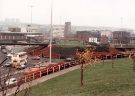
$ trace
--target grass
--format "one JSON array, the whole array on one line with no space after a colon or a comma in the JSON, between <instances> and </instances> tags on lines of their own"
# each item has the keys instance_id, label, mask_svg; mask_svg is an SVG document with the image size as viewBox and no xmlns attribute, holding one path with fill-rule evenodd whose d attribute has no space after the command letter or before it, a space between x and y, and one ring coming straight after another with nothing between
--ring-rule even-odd
<instances>
[{"instance_id":1,"label":"grass","mask_svg":"<svg viewBox=\"0 0 135 96\"><path fill-rule=\"evenodd\" d=\"M104 66L102 63L98 64L94 67L87 67L84 72L84 86L82 87L80 87L80 70L76 70L63 75L57 77L42 83L32 87L31 95L29 96L135 96L135 73L133 73L132 66L132 61L128 59L118 59L120 60L115 60L114 67L113 69L111 66L111 62L105 62ZM19 96L22 96L20 92Z\"/></svg>"},{"instance_id":2,"label":"grass","mask_svg":"<svg viewBox=\"0 0 135 96\"><path fill-rule=\"evenodd\" d=\"M83 42L77 41L63 40L65 41L59 41L61 42L57 43L58 46L65 47L74 47L79 46L80 47L84 47L84 46Z\"/></svg>"}]
</instances>

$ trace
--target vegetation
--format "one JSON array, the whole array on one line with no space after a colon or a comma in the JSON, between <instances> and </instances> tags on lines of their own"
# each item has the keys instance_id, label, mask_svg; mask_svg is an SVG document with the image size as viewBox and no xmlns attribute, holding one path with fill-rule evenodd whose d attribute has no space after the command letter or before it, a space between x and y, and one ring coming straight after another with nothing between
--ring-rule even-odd
<instances>
[{"instance_id":1,"label":"vegetation","mask_svg":"<svg viewBox=\"0 0 135 96\"><path fill-rule=\"evenodd\" d=\"M83 41L71 40L62 40L56 43L56 45L63 47L68 47L66 46L71 47L76 47L76 46L80 47L84 47L84 45Z\"/></svg>"},{"instance_id":2,"label":"vegetation","mask_svg":"<svg viewBox=\"0 0 135 96\"><path fill-rule=\"evenodd\" d=\"M111 61L105 62L103 67L101 62L94 67L87 67L87 68L84 72L84 86L80 87L80 71L79 69L68 73L57 77L52 79L45 82L32 87L31 95L29 96L135 96L135 74L132 69L132 60L126 59L120 59L114 61L115 66L116 67L112 68ZM22 94L18 95L21 96L21 95Z\"/></svg>"},{"instance_id":3,"label":"vegetation","mask_svg":"<svg viewBox=\"0 0 135 96\"><path fill-rule=\"evenodd\" d=\"M79 62L81 65L81 70L80 68L81 71L81 75L80 73L81 79L80 78L81 84L82 87L83 85L84 79L83 81L84 75L84 65L88 64L93 65L91 64L95 62L92 61L95 61L93 57L94 57L93 52L94 50L91 48L87 49L86 48L83 52L79 52L79 50L76 54L79 58Z\"/></svg>"},{"instance_id":4,"label":"vegetation","mask_svg":"<svg viewBox=\"0 0 135 96\"><path fill-rule=\"evenodd\" d=\"M105 44L99 44L98 46L97 44L95 51L100 52L109 52L109 46Z\"/></svg>"}]
</instances>

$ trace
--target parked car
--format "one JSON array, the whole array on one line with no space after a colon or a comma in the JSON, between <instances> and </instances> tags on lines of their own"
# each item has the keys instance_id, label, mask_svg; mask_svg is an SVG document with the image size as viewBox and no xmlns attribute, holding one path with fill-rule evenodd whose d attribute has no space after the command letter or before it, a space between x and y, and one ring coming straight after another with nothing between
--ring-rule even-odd
<instances>
[{"instance_id":1,"label":"parked car","mask_svg":"<svg viewBox=\"0 0 135 96\"><path fill-rule=\"evenodd\" d=\"M9 79L4 83L8 86L14 84L18 83L17 82L17 79L15 78L11 78Z\"/></svg>"},{"instance_id":2,"label":"parked car","mask_svg":"<svg viewBox=\"0 0 135 96\"><path fill-rule=\"evenodd\" d=\"M74 61L74 58L71 58L69 57L64 60L67 62Z\"/></svg>"},{"instance_id":3,"label":"parked car","mask_svg":"<svg viewBox=\"0 0 135 96\"><path fill-rule=\"evenodd\" d=\"M26 64L24 64L20 65L17 69L21 69L19 70L24 69L27 67Z\"/></svg>"},{"instance_id":4,"label":"parked car","mask_svg":"<svg viewBox=\"0 0 135 96\"><path fill-rule=\"evenodd\" d=\"M7 63L3 65L6 67L10 67L12 65L11 62L7 62Z\"/></svg>"},{"instance_id":5,"label":"parked car","mask_svg":"<svg viewBox=\"0 0 135 96\"><path fill-rule=\"evenodd\" d=\"M32 59L35 60L40 60L40 56L33 56Z\"/></svg>"}]
</instances>

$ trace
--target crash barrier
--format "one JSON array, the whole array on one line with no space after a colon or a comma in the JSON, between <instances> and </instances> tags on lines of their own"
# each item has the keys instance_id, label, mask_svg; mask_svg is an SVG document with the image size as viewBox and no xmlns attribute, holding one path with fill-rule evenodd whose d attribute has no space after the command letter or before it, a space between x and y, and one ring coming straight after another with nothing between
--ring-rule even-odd
<instances>
[{"instance_id":1,"label":"crash barrier","mask_svg":"<svg viewBox=\"0 0 135 96\"><path fill-rule=\"evenodd\" d=\"M41 77L55 72L68 68L79 64L76 63L74 62L61 62L57 64L53 64L46 67L37 68L37 70L31 71L24 73L24 77L23 75L21 79L20 78L21 83L29 82L30 81Z\"/></svg>"}]
</instances>

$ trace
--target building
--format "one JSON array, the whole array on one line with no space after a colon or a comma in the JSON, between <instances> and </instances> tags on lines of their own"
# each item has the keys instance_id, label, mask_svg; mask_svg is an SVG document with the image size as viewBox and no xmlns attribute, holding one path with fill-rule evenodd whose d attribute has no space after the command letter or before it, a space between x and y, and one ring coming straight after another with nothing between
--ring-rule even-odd
<instances>
[{"instance_id":1,"label":"building","mask_svg":"<svg viewBox=\"0 0 135 96\"><path fill-rule=\"evenodd\" d=\"M117 48L127 48L131 46L129 46L130 42L130 32L124 31L114 31L112 34L112 39L111 46Z\"/></svg>"},{"instance_id":2,"label":"building","mask_svg":"<svg viewBox=\"0 0 135 96\"><path fill-rule=\"evenodd\" d=\"M107 36L106 35L102 35L101 38L100 43L103 44L109 44L109 40Z\"/></svg>"},{"instance_id":3,"label":"building","mask_svg":"<svg viewBox=\"0 0 135 96\"><path fill-rule=\"evenodd\" d=\"M77 31L76 34L76 39L80 40L81 41L89 41L89 37L91 37L91 35L89 31Z\"/></svg>"},{"instance_id":4,"label":"building","mask_svg":"<svg viewBox=\"0 0 135 96\"><path fill-rule=\"evenodd\" d=\"M101 43L106 44L110 43L112 40L112 31L110 30L102 30L101 33Z\"/></svg>"},{"instance_id":5,"label":"building","mask_svg":"<svg viewBox=\"0 0 135 96\"><path fill-rule=\"evenodd\" d=\"M71 22L65 22L65 23L64 36L65 38L69 38L71 33Z\"/></svg>"},{"instance_id":6,"label":"building","mask_svg":"<svg viewBox=\"0 0 135 96\"><path fill-rule=\"evenodd\" d=\"M24 32L39 32L39 30L40 26L38 25L26 25L25 28L26 26L26 31Z\"/></svg>"},{"instance_id":7,"label":"building","mask_svg":"<svg viewBox=\"0 0 135 96\"><path fill-rule=\"evenodd\" d=\"M100 32L98 31L94 32L88 31L77 31L76 34L76 39L83 41L85 41L89 42L89 38L97 38L97 42L99 42L101 37L100 34Z\"/></svg>"},{"instance_id":8,"label":"building","mask_svg":"<svg viewBox=\"0 0 135 96\"><path fill-rule=\"evenodd\" d=\"M43 37L42 33L32 33L22 32L24 33L20 32L0 32L0 43L17 43L19 41L25 41L30 42L31 40L35 42L40 41L42 41Z\"/></svg>"},{"instance_id":9,"label":"building","mask_svg":"<svg viewBox=\"0 0 135 96\"><path fill-rule=\"evenodd\" d=\"M89 37L89 42L93 42L99 44L98 39L99 38L93 37Z\"/></svg>"},{"instance_id":10,"label":"building","mask_svg":"<svg viewBox=\"0 0 135 96\"><path fill-rule=\"evenodd\" d=\"M133 45L135 44L135 34L130 34L130 44Z\"/></svg>"},{"instance_id":11,"label":"building","mask_svg":"<svg viewBox=\"0 0 135 96\"><path fill-rule=\"evenodd\" d=\"M112 36L112 32L109 30L102 30L101 32L101 36L105 36L109 38L113 37Z\"/></svg>"},{"instance_id":12,"label":"building","mask_svg":"<svg viewBox=\"0 0 135 96\"><path fill-rule=\"evenodd\" d=\"M62 25L53 25L53 38L64 38L64 26Z\"/></svg>"},{"instance_id":13,"label":"building","mask_svg":"<svg viewBox=\"0 0 135 96\"><path fill-rule=\"evenodd\" d=\"M21 28L17 27L8 27L8 31L13 32L21 32Z\"/></svg>"}]
</instances>

